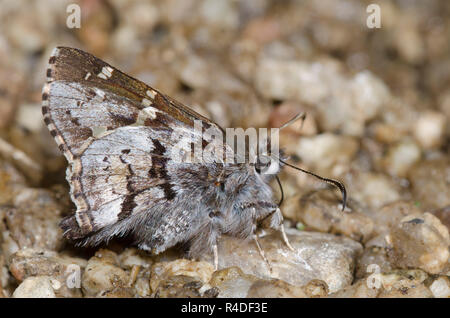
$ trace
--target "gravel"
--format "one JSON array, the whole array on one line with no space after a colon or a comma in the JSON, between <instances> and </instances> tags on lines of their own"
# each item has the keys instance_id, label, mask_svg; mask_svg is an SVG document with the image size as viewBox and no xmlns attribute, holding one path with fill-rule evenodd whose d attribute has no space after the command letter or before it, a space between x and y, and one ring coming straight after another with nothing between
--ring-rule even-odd
<instances>
[{"instance_id":1,"label":"gravel","mask_svg":"<svg viewBox=\"0 0 450 318\"><path fill-rule=\"evenodd\" d=\"M0 0L0 197L0 297L450 297L449 227L450 209L450 50L448 44L450 7L440 2L381 2L382 28L367 29L365 1L292 1L276 4L272 1L233 1L211 0L185 1L89 1L82 4L82 28L69 30L66 26L68 1L33 2ZM138 250L128 240L115 240L95 248L75 247L62 238L59 221L74 210L65 176L66 162L44 124L40 113L41 93L49 54L55 45L67 45L84 49L190 106L225 127L279 127L300 112L308 113L304 124L298 122L280 131L280 144L293 164L327 177L341 179L348 189L348 205L343 213L339 194L316 179L287 167L279 174L286 199L281 207L289 239L295 251L288 250L279 232L262 231L260 242L272 270L262 258L253 242L224 236L219 241L219 270L214 270L212 254L192 261L176 248L155 256Z\"/></svg>"}]
</instances>

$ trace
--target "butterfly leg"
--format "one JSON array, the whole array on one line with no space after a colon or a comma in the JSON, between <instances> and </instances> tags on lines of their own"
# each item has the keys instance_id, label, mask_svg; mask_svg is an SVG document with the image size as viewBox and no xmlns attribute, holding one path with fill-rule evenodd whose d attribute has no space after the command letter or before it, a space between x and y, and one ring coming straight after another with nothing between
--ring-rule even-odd
<instances>
[{"instance_id":1,"label":"butterfly leg","mask_svg":"<svg viewBox=\"0 0 450 318\"><path fill-rule=\"evenodd\" d=\"M216 272L218 269L218 250L217 241L213 246L214 262L214 268Z\"/></svg>"},{"instance_id":2,"label":"butterfly leg","mask_svg":"<svg viewBox=\"0 0 450 318\"><path fill-rule=\"evenodd\" d=\"M288 248L292 251L296 251L295 250L290 243L286 234L284 227L283 221L283 217L280 209L278 208L277 208L274 214L274 221L277 222L273 225L281 232L283 239L283 240Z\"/></svg>"},{"instance_id":3,"label":"butterfly leg","mask_svg":"<svg viewBox=\"0 0 450 318\"><path fill-rule=\"evenodd\" d=\"M253 224L252 231L253 239L256 245L260 255L266 264L267 264L270 274L272 274L272 267L270 262L267 258L259 242L258 238L256 222ZM252 216L254 220L256 216L256 210L254 207L252 210Z\"/></svg>"},{"instance_id":4,"label":"butterfly leg","mask_svg":"<svg viewBox=\"0 0 450 318\"><path fill-rule=\"evenodd\" d=\"M284 227L283 221L283 217L280 209L276 208L264 221L265 224L270 228L272 228L280 231L282 235L283 239L283 240L286 245L290 250L295 251L295 250L290 243L286 234Z\"/></svg>"},{"instance_id":5,"label":"butterfly leg","mask_svg":"<svg viewBox=\"0 0 450 318\"><path fill-rule=\"evenodd\" d=\"M264 261L267 265L269 269L269 272L272 273L272 267L270 262L267 258L260 244L258 238L258 236L255 232L253 235L253 238L258 249L260 255Z\"/></svg>"}]
</instances>

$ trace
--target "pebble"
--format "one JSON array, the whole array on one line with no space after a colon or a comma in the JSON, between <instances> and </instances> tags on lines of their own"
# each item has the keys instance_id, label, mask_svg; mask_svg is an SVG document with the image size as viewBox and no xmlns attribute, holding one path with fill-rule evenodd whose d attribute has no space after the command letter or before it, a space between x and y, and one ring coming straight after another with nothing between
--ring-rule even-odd
<instances>
[{"instance_id":1,"label":"pebble","mask_svg":"<svg viewBox=\"0 0 450 318\"><path fill-rule=\"evenodd\" d=\"M429 277L426 273L420 270L397 270L386 273L380 273L358 280L352 285L329 296L331 297L338 298L398 298L402 297L419 298L429 298L434 296L429 289L425 285L425 280Z\"/></svg>"},{"instance_id":2,"label":"pebble","mask_svg":"<svg viewBox=\"0 0 450 318\"><path fill-rule=\"evenodd\" d=\"M253 241L246 242L232 237L223 237L219 242L218 248L219 256L219 269L236 266L240 268L245 274L255 276L262 279L279 279L296 286L303 286L313 279L323 280L328 286L330 292L334 292L350 284L353 276L352 272L356 265L356 256L362 252L362 248L360 244L350 239L329 234L314 232L306 232L293 229L287 229L287 234L294 251L289 250L278 233L269 234L260 238L260 244L272 268L272 273L259 253ZM205 254L204 258L212 262L211 256Z\"/></svg>"},{"instance_id":3,"label":"pebble","mask_svg":"<svg viewBox=\"0 0 450 318\"><path fill-rule=\"evenodd\" d=\"M439 112L426 112L422 114L421 113L415 126L414 135L417 140L424 149L435 148L439 147L443 144L446 128L448 125L445 115Z\"/></svg>"},{"instance_id":4,"label":"pebble","mask_svg":"<svg viewBox=\"0 0 450 318\"><path fill-rule=\"evenodd\" d=\"M310 137L304 137L299 140L296 153L302 160L305 164L313 170L323 174L330 174L326 172L335 172L334 174L342 173L344 167L348 167L350 162L354 157L358 149L358 143L354 138L350 137L340 136L328 133L325 133Z\"/></svg>"},{"instance_id":5,"label":"pebble","mask_svg":"<svg viewBox=\"0 0 450 318\"><path fill-rule=\"evenodd\" d=\"M434 297L439 298L450 298L450 281L448 277L446 276L441 276L433 281L429 288L433 294Z\"/></svg>"},{"instance_id":6,"label":"pebble","mask_svg":"<svg viewBox=\"0 0 450 318\"><path fill-rule=\"evenodd\" d=\"M383 169L393 176L398 177L406 177L408 173L413 166L420 161L421 157L421 148L412 140L404 140L389 148L385 156L382 160Z\"/></svg>"},{"instance_id":7,"label":"pebble","mask_svg":"<svg viewBox=\"0 0 450 318\"><path fill-rule=\"evenodd\" d=\"M425 160L419 163L409 172L408 177L411 183L413 197L418 203L422 209L438 209L450 205L450 196L447 194L450 193L450 159L447 155L447 157Z\"/></svg>"},{"instance_id":8,"label":"pebble","mask_svg":"<svg viewBox=\"0 0 450 318\"><path fill-rule=\"evenodd\" d=\"M109 294L110 292L123 290L121 289L128 287L129 278L129 274L119 266L117 254L109 250L101 249L96 252L95 256L91 257L88 261L82 276L81 284L83 292L85 296L93 296L102 295L107 297L108 293L111 297L115 294Z\"/></svg>"},{"instance_id":9,"label":"pebble","mask_svg":"<svg viewBox=\"0 0 450 318\"><path fill-rule=\"evenodd\" d=\"M374 228L374 224L373 220L362 212L357 205L350 201L347 206L346 211L342 212L342 203L341 198L328 189L323 189L309 192L304 195L298 195L288 198L283 206L284 215L294 222L301 222L309 228L321 232L339 234L345 235L357 241L364 242L371 238Z\"/></svg>"},{"instance_id":10,"label":"pebble","mask_svg":"<svg viewBox=\"0 0 450 318\"><path fill-rule=\"evenodd\" d=\"M227 267L214 272L209 283L211 286L216 287L219 291L218 298L243 298L247 296L250 288L253 284L260 279L255 276L242 273L244 272L238 267Z\"/></svg>"},{"instance_id":11,"label":"pebble","mask_svg":"<svg viewBox=\"0 0 450 318\"><path fill-rule=\"evenodd\" d=\"M37 276L35 277L30 277L24 280L17 288L14 292L12 296L15 298L54 298L56 297L50 278L46 276Z\"/></svg>"},{"instance_id":12,"label":"pebble","mask_svg":"<svg viewBox=\"0 0 450 318\"><path fill-rule=\"evenodd\" d=\"M372 209L376 210L387 204L392 203L401 199L400 187L390 178L382 173L358 171L354 170L345 176L344 181L348 192L354 200Z\"/></svg>"},{"instance_id":13,"label":"pebble","mask_svg":"<svg viewBox=\"0 0 450 318\"><path fill-rule=\"evenodd\" d=\"M189 277L193 279L192 281L198 281L202 283L202 285L208 283L211 278L214 271L214 267L211 263L202 261L198 262L185 259L179 259L169 262L164 262L156 263L152 266L151 271L150 286L152 291L156 292L161 282L164 282L171 277L179 276L182 277Z\"/></svg>"},{"instance_id":14,"label":"pebble","mask_svg":"<svg viewBox=\"0 0 450 318\"><path fill-rule=\"evenodd\" d=\"M307 297L302 287L292 285L286 282L281 280L276 279L274 280L259 280L252 284L247 295L248 298L305 298Z\"/></svg>"},{"instance_id":15,"label":"pebble","mask_svg":"<svg viewBox=\"0 0 450 318\"><path fill-rule=\"evenodd\" d=\"M391 247L390 260L396 266L402 268L419 268L431 274L440 274L448 264L450 255L449 250L450 242L448 228L442 224L439 219L429 213L425 213L420 217L413 215L407 215L392 229L386 240Z\"/></svg>"}]
</instances>

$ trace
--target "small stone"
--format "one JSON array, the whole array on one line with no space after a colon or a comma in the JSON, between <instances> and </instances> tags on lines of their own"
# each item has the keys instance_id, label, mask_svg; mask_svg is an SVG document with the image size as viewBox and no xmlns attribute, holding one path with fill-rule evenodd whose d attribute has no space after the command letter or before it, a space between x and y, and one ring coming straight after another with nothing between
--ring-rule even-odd
<instances>
[{"instance_id":1,"label":"small stone","mask_svg":"<svg viewBox=\"0 0 450 318\"><path fill-rule=\"evenodd\" d=\"M436 216L448 229L450 232L450 206L446 206L441 209L430 211L430 213Z\"/></svg>"},{"instance_id":2,"label":"small stone","mask_svg":"<svg viewBox=\"0 0 450 318\"><path fill-rule=\"evenodd\" d=\"M405 271L399 270L381 274L379 277L381 284L380 293L377 297L384 298L397 298L401 297L420 298L429 298L433 296L431 292L424 284L425 280L429 277L426 273L420 270L409 270Z\"/></svg>"},{"instance_id":3,"label":"small stone","mask_svg":"<svg viewBox=\"0 0 450 318\"><path fill-rule=\"evenodd\" d=\"M167 277L160 281L155 291L155 298L200 298L201 296L200 290L204 284L202 282L193 277L182 275L177 275L173 276Z\"/></svg>"},{"instance_id":4,"label":"small stone","mask_svg":"<svg viewBox=\"0 0 450 318\"><path fill-rule=\"evenodd\" d=\"M382 161L383 167L387 172L394 176L401 177L406 177L409 171L413 166L416 163L420 160L421 156L421 151L417 144L411 140L405 140L389 148L388 152Z\"/></svg>"},{"instance_id":5,"label":"small stone","mask_svg":"<svg viewBox=\"0 0 450 318\"><path fill-rule=\"evenodd\" d=\"M18 251L18 252L11 256L9 263L9 269L16 280L22 281L31 276L48 276L54 278L66 275L68 269L71 265L75 265L81 269L83 269L86 265L86 261L83 259L59 254L53 251L36 249L30 249L26 248Z\"/></svg>"},{"instance_id":6,"label":"small stone","mask_svg":"<svg viewBox=\"0 0 450 318\"><path fill-rule=\"evenodd\" d=\"M129 280L129 276L126 271L125 271L118 266L117 256L114 252L104 249L100 249L95 255L88 260L85 270L83 274L81 283L83 291L86 296L94 296L102 294L104 295L108 292L112 291L117 288L127 287Z\"/></svg>"},{"instance_id":7,"label":"small stone","mask_svg":"<svg viewBox=\"0 0 450 318\"><path fill-rule=\"evenodd\" d=\"M284 215L296 222L300 221L308 227L317 231L328 233L343 234L357 241L363 242L371 238L374 227L374 223L372 219L360 211L356 204L349 203L346 211L342 211L342 203L341 199L328 189L324 189L310 192L304 195L297 195L286 200L283 210Z\"/></svg>"},{"instance_id":8,"label":"small stone","mask_svg":"<svg viewBox=\"0 0 450 318\"><path fill-rule=\"evenodd\" d=\"M358 73L352 78L343 74L341 65L334 61L325 59L310 63L299 60L288 59L260 58L255 73L255 87L264 97L279 100L291 99L317 106L319 122L326 130L340 130L345 134L356 136L363 136L365 122L374 117L378 114L382 106L389 101L390 93L385 84L370 72L366 71Z\"/></svg>"},{"instance_id":9,"label":"small stone","mask_svg":"<svg viewBox=\"0 0 450 318\"><path fill-rule=\"evenodd\" d=\"M392 43L397 50L401 57L408 62L414 64L421 63L425 57L426 53L425 47L424 38L421 34L420 27L418 20L411 15L403 14L397 15L396 27L392 29L392 33L393 39Z\"/></svg>"},{"instance_id":10,"label":"small stone","mask_svg":"<svg viewBox=\"0 0 450 318\"><path fill-rule=\"evenodd\" d=\"M8 61L9 57L5 55L6 61L4 58L0 63L0 105L2 105L0 108L0 128L4 129L10 125L11 125L14 116L18 109L20 110L18 103L20 101L24 87L24 83L25 83L23 74L21 74L20 70L9 65Z\"/></svg>"},{"instance_id":11,"label":"small stone","mask_svg":"<svg viewBox=\"0 0 450 318\"><path fill-rule=\"evenodd\" d=\"M431 274L438 274L444 269L450 259L449 246L450 242L448 229L436 217L429 213L425 213L421 218L414 215L409 215L403 218L392 230L387 239L388 243L392 245L392 252L390 255L391 262L401 268L419 268Z\"/></svg>"},{"instance_id":12,"label":"small stone","mask_svg":"<svg viewBox=\"0 0 450 318\"><path fill-rule=\"evenodd\" d=\"M55 298L56 296L54 291L49 277L45 276L38 276L34 277L30 277L24 280L17 288L14 292L13 295L14 298Z\"/></svg>"},{"instance_id":13,"label":"small stone","mask_svg":"<svg viewBox=\"0 0 450 318\"><path fill-rule=\"evenodd\" d=\"M355 138L335 135L328 133L322 134L310 137L303 137L299 140L296 153L308 167L315 171L324 172L330 171L334 172L334 169L338 172L333 174L342 173L343 167L347 167L355 155L358 149L358 144Z\"/></svg>"},{"instance_id":14,"label":"small stone","mask_svg":"<svg viewBox=\"0 0 450 318\"><path fill-rule=\"evenodd\" d=\"M443 144L446 127L446 118L444 114L436 112L426 112L419 115L418 121L415 126L414 135L423 148L427 149L432 148L436 148Z\"/></svg>"},{"instance_id":15,"label":"small stone","mask_svg":"<svg viewBox=\"0 0 450 318\"><path fill-rule=\"evenodd\" d=\"M430 290L423 284L428 277L426 273L420 270L397 270L386 273L378 273L368 277L357 280L354 284L329 296L336 298L374 298L378 297L383 298L398 298L402 297L421 298L428 298L433 296Z\"/></svg>"},{"instance_id":16,"label":"small stone","mask_svg":"<svg viewBox=\"0 0 450 318\"><path fill-rule=\"evenodd\" d=\"M181 276L192 277L204 284L208 283L214 271L214 267L211 263L202 261L198 262L185 259L179 259L174 261L168 262L155 263L151 269L151 273L150 286L152 291L156 291L160 283L166 279L172 276Z\"/></svg>"},{"instance_id":17,"label":"small stone","mask_svg":"<svg viewBox=\"0 0 450 318\"><path fill-rule=\"evenodd\" d=\"M0 138L0 156L7 160L13 164L21 170L28 178L33 184L37 184L41 181L42 177L42 168L38 162L31 157L25 152ZM10 133L11 139L14 139L14 132L19 130L28 134L32 134L28 130L24 129L18 129L14 127L10 129L11 135ZM25 144L34 138L30 138L25 141L20 142L22 147L27 145ZM31 148L35 148L39 146L35 141L31 147Z\"/></svg>"},{"instance_id":18,"label":"small stone","mask_svg":"<svg viewBox=\"0 0 450 318\"><path fill-rule=\"evenodd\" d=\"M81 297L80 282L81 284L81 273L86 265L86 260L59 254L53 251L30 249L23 249L11 256L9 263L9 270L15 279L20 282L25 280L30 277L37 276L46 276L50 278L52 286L57 297Z\"/></svg>"},{"instance_id":19,"label":"small stone","mask_svg":"<svg viewBox=\"0 0 450 318\"><path fill-rule=\"evenodd\" d=\"M376 265L380 272L388 272L393 269L393 267L389 260L388 249L384 247L376 246L366 246L364 250L358 261L355 275L357 279L369 276L374 272L370 269L375 265Z\"/></svg>"},{"instance_id":20,"label":"small stone","mask_svg":"<svg viewBox=\"0 0 450 318\"><path fill-rule=\"evenodd\" d=\"M367 283L367 279L360 279L350 286L340 290L335 293L329 295L330 298L376 298L379 293L379 289L375 288L370 288Z\"/></svg>"},{"instance_id":21,"label":"small stone","mask_svg":"<svg viewBox=\"0 0 450 318\"><path fill-rule=\"evenodd\" d=\"M450 281L448 277L446 276L441 276L433 281L429 288L433 294L435 298L450 298Z\"/></svg>"},{"instance_id":22,"label":"small stone","mask_svg":"<svg viewBox=\"0 0 450 318\"><path fill-rule=\"evenodd\" d=\"M347 191L355 201L362 203L375 210L387 204L400 200L401 198L399 186L390 178L383 174L374 172L352 171L346 176L346 183Z\"/></svg>"},{"instance_id":23,"label":"small stone","mask_svg":"<svg viewBox=\"0 0 450 318\"><path fill-rule=\"evenodd\" d=\"M395 201L397 202L390 203L384 206L380 209L370 214L375 223L375 233L378 235L387 235L391 228L396 226L402 219L408 215L413 215L419 218L423 217L423 213L413 202L407 201Z\"/></svg>"},{"instance_id":24,"label":"small stone","mask_svg":"<svg viewBox=\"0 0 450 318\"><path fill-rule=\"evenodd\" d=\"M26 180L24 176L9 162L0 159L0 204L5 205L12 205L13 200L17 193L21 190L26 187Z\"/></svg>"},{"instance_id":25,"label":"small stone","mask_svg":"<svg viewBox=\"0 0 450 318\"><path fill-rule=\"evenodd\" d=\"M218 298L243 298L247 296L249 290L253 283L259 279L257 277L250 275L244 274L240 268L236 267L229 267L214 272L211 279L209 283L211 286L216 287L219 291Z\"/></svg>"},{"instance_id":26,"label":"small stone","mask_svg":"<svg viewBox=\"0 0 450 318\"><path fill-rule=\"evenodd\" d=\"M61 230L58 225L61 217L60 215L63 209L60 203L55 199L55 194L48 190L32 188L24 188L17 192L12 203L13 207L8 208L5 216L5 220L9 230L10 237L15 241L19 248L32 248L52 250L58 250L61 246L63 242L61 239Z\"/></svg>"},{"instance_id":27,"label":"small stone","mask_svg":"<svg viewBox=\"0 0 450 318\"><path fill-rule=\"evenodd\" d=\"M234 29L238 27L239 20L238 11L236 8L237 3L230 2L226 2L219 0L207 0L201 2L199 9L200 16L204 19L204 22L214 28L227 29Z\"/></svg>"},{"instance_id":28,"label":"small stone","mask_svg":"<svg viewBox=\"0 0 450 318\"><path fill-rule=\"evenodd\" d=\"M408 176L412 186L412 192L414 200L417 200L423 210L432 209L438 209L450 205L450 196L447 194L450 193L450 158L446 157L421 161L412 169L411 169Z\"/></svg>"},{"instance_id":29,"label":"small stone","mask_svg":"<svg viewBox=\"0 0 450 318\"><path fill-rule=\"evenodd\" d=\"M270 18L257 18L250 21L245 28L243 32L244 37L259 44L269 43L277 39L280 35L280 26L276 19Z\"/></svg>"},{"instance_id":30,"label":"small stone","mask_svg":"<svg viewBox=\"0 0 450 318\"><path fill-rule=\"evenodd\" d=\"M141 297L146 297L150 296L151 293L149 279L148 277L138 277L134 285L137 295L139 295Z\"/></svg>"},{"instance_id":31,"label":"small stone","mask_svg":"<svg viewBox=\"0 0 450 318\"><path fill-rule=\"evenodd\" d=\"M321 280L314 279L310 281L306 285L302 287L305 293L308 297L323 297L328 295L329 293L328 285L323 281Z\"/></svg>"},{"instance_id":32,"label":"small stone","mask_svg":"<svg viewBox=\"0 0 450 318\"><path fill-rule=\"evenodd\" d=\"M276 279L274 280L259 280L252 284L249 290L247 297L250 298L306 298L307 296L304 291L302 287L292 285L286 282L281 280Z\"/></svg>"}]
</instances>

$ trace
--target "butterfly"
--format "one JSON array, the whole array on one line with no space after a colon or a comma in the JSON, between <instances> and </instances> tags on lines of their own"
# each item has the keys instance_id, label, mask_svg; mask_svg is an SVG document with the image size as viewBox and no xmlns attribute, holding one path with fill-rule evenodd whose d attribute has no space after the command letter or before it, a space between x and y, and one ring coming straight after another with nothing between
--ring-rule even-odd
<instances>
[{"instance_id":1,"label":"butterfly","mask_svg":"<svg viewBox=\"0 0 450 318\"><path fill-rule=\"evenodd\" d=\"M262 173L271 163L259 156L255 163L243 162L225 162L222 157L210 149L220 149L235 158L234 150L220 139L205 137L202 132L222 133L223 129L210 120L170 97L119 70L90 54L75 48L56 47L50 56L47 72L47 80L42 93L42 112L45 123L68 162L66 178L70 186L70 196L76 207L75 213L63 219L60 224L65 238L83 245L97 245L114 237L131 236L138 248L157 254L179 244L185 246L189 257L195 258L207 252L213 252L215 265L217 269L217 241L221 235L229 235L245 239L254 238L259 250L263 254L257 239L256 231L263 221L281 232L287 245L291 248L283 227L283 217L269 183L284 165L295 167L277 157L269 175ZM203 154L194 162L175 160L178 155L184 156L192 154L192 141L199 140ZM312 173L304 171L339 187L344 197L344 207L346 194L344 185L335 180L323 178ZM195 129L200 122L202 129Z\"/></svg>"}]
</instances>

